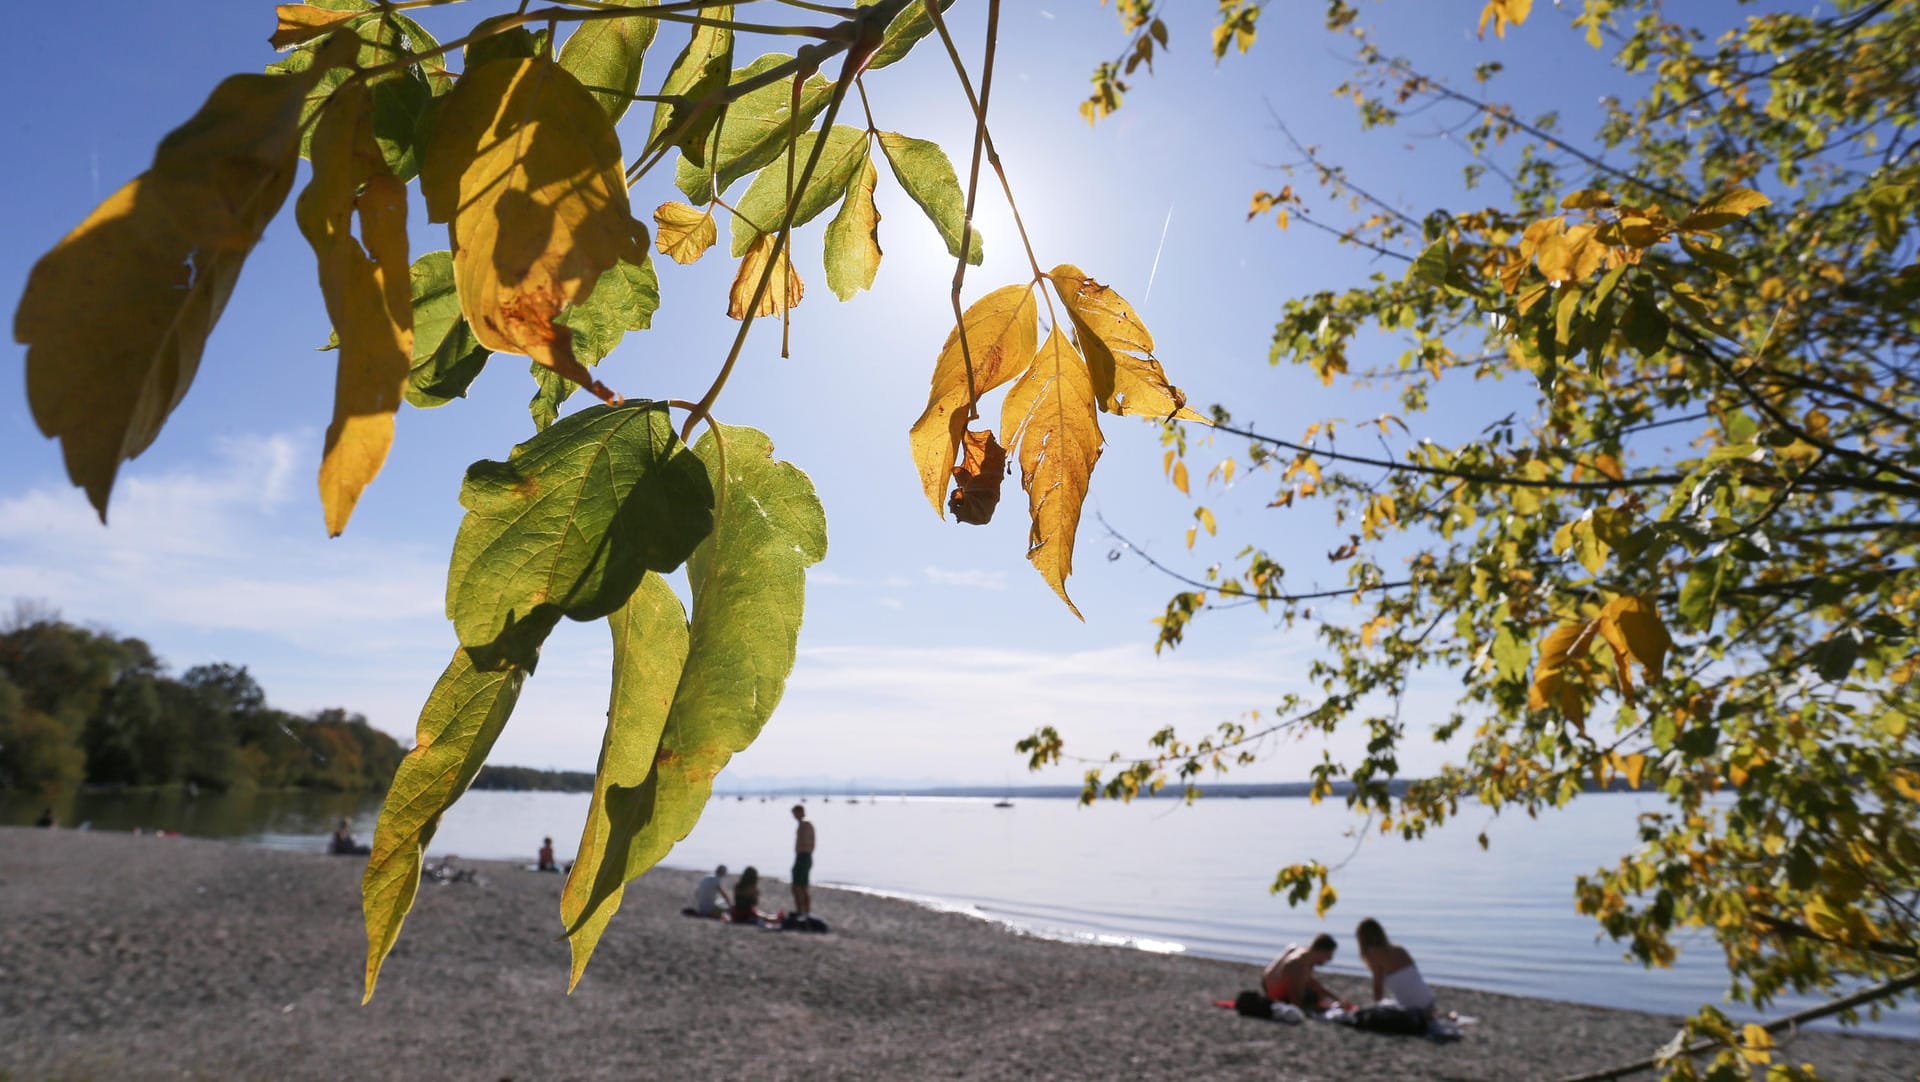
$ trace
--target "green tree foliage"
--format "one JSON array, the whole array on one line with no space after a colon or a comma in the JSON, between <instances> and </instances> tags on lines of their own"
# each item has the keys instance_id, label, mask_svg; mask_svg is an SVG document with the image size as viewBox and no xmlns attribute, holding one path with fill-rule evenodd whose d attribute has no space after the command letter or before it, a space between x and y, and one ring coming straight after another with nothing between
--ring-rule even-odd
<instances>
[{"instance_id":1,"label":"green tree foliage","mask_svg":"<svg viewBox=\"0 0 1920 1082\"><path fill-rule=\"evenodd\" d=\"M104 520L118 467L147 448L193 381L203 347L253 246L291 193L303 156L312 166L293 213L314 254L339 368L317 486L328 532L339 534L391 451L400 404L430 409L456 400L497 354L526 356L532 369L534 437L468 469L445 596L459 646L420 716L416 747L398 767L362 887L369 935L368 994L416 892L421 853L444 811L475 778L558 620L609 620L615 637L612 709L579 861L561 907L578 978L624 887L694 827L719 770L767 724L793 665L807 568L825 555L825 519L810 481L754 430L712 420L755 320L786 317L806 296L792 229L832 210L821 260L830 290L845 300L872 285L881 261L874 188L897 182L954 261L954 333L934 364L928 408L911 433L910 450L936 513L979 524L991 517L1010 448L1029 496L1031 561L1064 602L1079 514L1102 442L1096 414L1199 420L1167 377L1127 302L1070 263L1046 272L1022 233L1031 276L963 305L964 273L984 257L973 219L983 160L1000 170L987 127L1000 2L987 0L987 51L975 84L943 22L948 0L861 0L850 8L796 3L746 19L733 3L570 0L484 19L444 44L406 14L439 1L319 0L278 6L273 47L292 51L263 75L232 75L157 149L152 168L117 191L35 266L15 315L34 417ZM724 211L738 268L726 302L733 329L711 385L628 400L595 374L628 333L648 329L661 297L649 247L685 265L714 247ZM117 718L181 717L170 696L204 694L203 724L142 746L140 724L97 727L103 758L218 783L264 765L216 740L222 726L256 732L260 718L219 673L192 687L131 682ZM929 38L947 48L976 134L966 178L938 144L874 125L868 80ZM447 227L446 251L410 252L406 186L417 177L430 221ZM652 238L631 201L648 181L693 201L659 204ZM981 396L1011 383L1001 445L979 420ZM808 40L792 54L736 55L745 42L764 37ZM104 287L121 305L112 327L87 317ZM577 385L600 402L563 418L559 410ZM644 65L656 38L680 50L668 64Z\"/></svg>"},{"instance_id":2,"label":"green tree foliage","mask_svg":"<svg viewBox=\"0 0 1920 1082\"><path fill-rule=\"evenodd\" d=\"M1190 574L1159 622L1159 645L1174 648L1201 613L1252 602L1319 640L1306 691L1285 701L1271 725L1228 725L1200 740L1163 732L1147 754L1088 775L1087 796L1120 796L1243 761L1272 736L1363 731L1365 752L1312 767L1319 789L1346 778L1353 808L1409 839L1474 807L1534 813L1611 784L1660 793L1665 809L1642 817L1637 849L1577 882L1577 905L1646 964L1666 964L1683 929L1706 929L1726 954L1734 995L1761 1006L1777 993L1882 983L1893 992L1920 961L1920 711L1914 699L1920 539L1920 230L1920 6L1851 0L1806 11L1747 11L1705 28L1692 5L1588 0L1566 16L1531 13L1527 0L1494 0L1481 21L1511 48L1608 51L1634 92L1601 100L1588 138L1496 99L1498 63L1479 69L1484 87L1456 88L1375 47L1348 4L1334 0L1328 29L1351 37L1359 66L1342 88L1369 128L1418 112L1454 128L1473 156L1465 181L1489 190L1486 208L1425 212L1376 199L1337 163L1296 144L1303 187L1357 213L1337 225L1294 187L1253 194L1250 218L1317 228L1396 263L1401 270L1284 302L1271 359L1384 402L1379 416L1326 419L1291 440L1220 424L1248 442L1208 468L1209 480L1264 477L1274 532L1328 534L1332 590L1303 589L1257 537L1231 565ZM1422 677L1459 682L1458 707L1427 734L1401 717L1400 702ZM1395 792L1400 749L1427 736L1454 744L1456 767ZM1769 1046L1708 1009L1693 1024L1726 1049L1719 1070ZM1313 863L1281 869L1274 890L1331 905L1327 869ZM1166 41L1154 2L1119 4L1138 51ZM1168 477L1184 491L1202 446L1169 425ZM1252 34L1248 4L1223 4L1214 54ZM1090 119L1118 106L1125 70L1101 69ZM1061 756L1061 735L1048 729L1022 744L1038 764Z\"/></svg>"},{"instance_id":3,"label":"green tree foliage","mask_svg":"<svg viewBox=\"0 0 1920 1082\"><path fill-rule=\"evenodd\" d=\"M312 788L345 791L380 790L387 785L403 751L391 737L369 726L363 716L332 708L304 718L272 708L246 668L223 663L196 666L173 679L143 641L71 626L46 613L23 607L0 632L0 789L53 792L81 784L120 786L192 785L219 791L237 788Z\"/></svg>"}]
</instances>

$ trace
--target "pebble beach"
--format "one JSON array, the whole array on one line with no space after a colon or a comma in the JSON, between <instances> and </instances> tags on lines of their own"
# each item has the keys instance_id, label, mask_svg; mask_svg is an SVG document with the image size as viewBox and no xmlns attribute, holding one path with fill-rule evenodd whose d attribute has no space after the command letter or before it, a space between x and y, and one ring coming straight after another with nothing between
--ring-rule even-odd
<instances>
[{"instance_id":1,"label":"pebble beach","mask_svg":"<svg viewBox=\"0 0 1920 1082\"><path fill-rule=\"evenodd\" d=\"M1475 1018L1455 1043L1376 1035L1324 1023L1292 1025L1244 1018L1212 1005L1258 983L1258 969L1242 964L1040 939L959 914L817 885L814 910L833 927L827 936L776 932L681 917L696 875L659 868L632 885L577 991L566 993L568 949L558 938L560 878L501 863L473 862L477 883L425 884L371 1004L360 1004L364 941L357 888L362 861L189 838L0 828L0 1080L163 1079L567 1079L699 1077L757 1079L1556 1079L1645 1058L1674 1036L1678 1018L1445 988L1441 1006ZM1815 1065L1827 1079L1920 1080L1920 1042L1811 1030L1782 1038L1782 1058ZM1359 983L1334 975L1329 982L1344 997L1364 1000ZM785 883L767 879L763 909L785 902Z\"/></svg>"}]
</instances>

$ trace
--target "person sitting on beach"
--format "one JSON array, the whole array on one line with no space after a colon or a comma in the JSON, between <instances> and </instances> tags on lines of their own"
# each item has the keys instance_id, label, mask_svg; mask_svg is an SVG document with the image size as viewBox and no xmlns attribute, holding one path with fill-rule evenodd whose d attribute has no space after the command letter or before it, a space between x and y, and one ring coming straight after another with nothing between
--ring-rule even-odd
<instances>
[{"instance_id":1,"label":"person sitting on beach","mask_svg":"<svg viewBox=\"0 0 1920 1082\"><path fill-rule=\"evenodd\" d=\"M717 902L724 900L729 910L734 904L723 885L723 879L728 873L727 867L723 864L716 867L712 874L702 877L696 885L693 905L688 911L690 915L712 918L722 917L726 913Z\"/></svg>"},{"instance_id":2,"label":"person sitting on beach","mask_svg":"<svg viewBox=\"0 0 1920 1082\"><path fill-rule=\"evenodd\" d=\"M763 917L757 910L758 894L758 873L755 867L749 866L744 869L736 883L732 901L732 910L729 916L730 920L737 923L758 923Z\"/></svg>"},{"instance_id":3,"label":"person sitting on beach","mask_svg":"<svg viewBox=\"0 0 1920 1082\"><path fill-rule=\"evenodd\" d=\"M41 828L53 828L56 824L55 814L53 808L49 806L45 809L41 815L36 821L35 826Z\"/></svg>"},{"instance_id":4,"label":"person sitting on beach","mask_svg":"<svg viewBox=\"0 0 1920 1082\"><path fill-rule=\"evenodd\" d=\"M1341 1000L1320 983L1314 975L1315 968L1330 961L1337 948L1337 942L1330 934L1321 933L1305 949L1292 943L1262 973L1262 991L1270 1000L1292 1004L1308 1011L1319 1011L1331 1006L1344 1006Z\"/></svg>"},{"instance_id":5,"label":"person sitting on beach","mask_svg":"<svg viewBox=\"0 0 1920 1082\"><path fill-rule=\"evenodd\" d=\"M329 853L333 855L366 855L370 853L369 847L356 842L349 828L349 821L343 818L339 820L329 844Z\"/></svg>"},{"instance_id":6,"label":"person sitting on beach","mask_svg":"<svg viewBox=\"0 0 1920 1082\"><path fill-rule=\"evenodd\" d=\"M1356 927L1356 937L1361 957L1371 972L1373 995L1376 1002L1392 1002L1427 1016L1434 1014L1436 997L1421 975L1410 953L1402 947L1391 943L1379 922L1367 917Z\"/></svg>"},{"instance_id":7,"label":"person sitting on beach","mask_svg":"<svg viewBox=\"0 0 1920 1082\"><path fill-rule=\"evenodd\" d=\"M551 837L545 837L537 857L537 870L541 872L552 872L557 873L561 871L555 860Z\"/></svg>"}]
</instances>

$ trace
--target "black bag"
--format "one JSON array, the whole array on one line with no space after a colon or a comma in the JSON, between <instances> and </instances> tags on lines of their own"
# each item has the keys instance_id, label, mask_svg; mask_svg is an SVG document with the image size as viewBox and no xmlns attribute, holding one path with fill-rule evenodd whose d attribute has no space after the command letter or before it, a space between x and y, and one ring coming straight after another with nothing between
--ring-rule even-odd
<instances>
[{"instance_id":1,"label":"black bag","mask_svg":"<svg viewBox=\"0 0 1920 1082\"><path fill-rule=\"evenodd\" d=\"M1357 1029L1388 1034L1421 1036L1427 1032L1427 1019L1425 1013L1395 1004L1376 1004L1362 1008L1354 1014L1353 1022Z\"/></svg>"},{"instance_id":2,"label":"black bag","mask_svg":"<svg viewBox=\"0 0 1920 1082\"><path fill-rule=\"evenodd\" d=\"M1268 1019L1272 1018L1271 1007L1272 1001L1258 991L1243 991L1236 997L1234 1008L1239 1015Z\"/></svg>"}]
</instances>

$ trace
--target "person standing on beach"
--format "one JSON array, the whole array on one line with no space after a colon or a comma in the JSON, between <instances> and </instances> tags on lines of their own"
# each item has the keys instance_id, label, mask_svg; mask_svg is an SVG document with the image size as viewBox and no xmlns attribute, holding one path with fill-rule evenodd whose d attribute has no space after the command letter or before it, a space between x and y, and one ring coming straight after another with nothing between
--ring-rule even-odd
<instances>
[{"instance_id":1,"label":"person standing on beach","mask_svg":"<svg viewBox=\"0 0 1920 1082\"><path fill-rule=\"evenodd\" d=\"M1263 971L1262 991L1271 1000L1292 1004L1307 1011L1318 1012L1330 1006L1345 1005L1314 976L1315 967L1330 962L1337 948L1337 942L1330 934L1321 933L1305 949L1293 943Z\"/></svg>"},{"instance_id":2,"label":"person standing on beach","mask_svg":"<svg viewBox=\"0 0 1920 1082\"><path fill-rule=\"evenodd\" d=\"M804 806L796 804L791 810L797 824L795 843L795 856L790 881L796 916L810 916L810 873L816 841L815 826L807 820Z\"/></svg>"}]
</instances>

